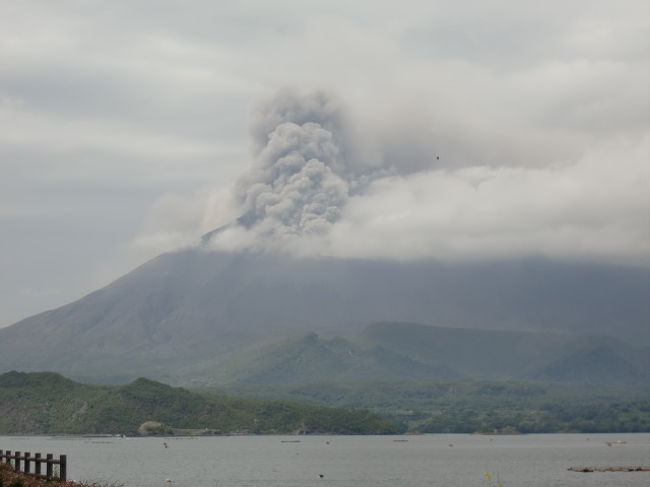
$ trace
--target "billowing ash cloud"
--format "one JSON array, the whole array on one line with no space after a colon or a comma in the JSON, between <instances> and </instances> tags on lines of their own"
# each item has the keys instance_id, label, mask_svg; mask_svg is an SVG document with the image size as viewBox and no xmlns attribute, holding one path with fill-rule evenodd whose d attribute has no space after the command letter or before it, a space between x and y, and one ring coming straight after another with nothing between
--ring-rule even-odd
<instances>
[{"instance_id":1,"label":"billowing ash cloud","mask_svg":"<svg viewBox=\"0 0 650 487\"><path fill-rule=\"evenodd\" d=\"M254 141L257 152L253 167L241 177L236 186L235 196L244 213L237 222L247 228L257 227L262 236L316 234L325 232L340 216L340 209L347 201L350 188L345 178L346 166L339 135L338 113L324 94L315 94L299 99L284 91L280 96L258 112L253 128Z\"/></svg>"},{"instance_id":2,"label":"billowing ash cloud","mask_svg":"<svg viewBox=\"0 0 650 487\"><path fill-rule=\"evenodd\" d=\"M334 140L332 133L316 123L310 122L300 125L290 122L283 122L269 134L268 144L261 152L253 169L241 178L237 185L236 196L245 211L237 222L248 228L261 224L265 233L280 233L299 234L320 233L340 217L340 208L348 201L349 185L336 171L340 151Z\"/></svg>"},{"instance_id":3,"label":"billowing ash cloud","mask_svg":"<svg viewBox=\"0 0 650 487\"><path fill-rule=\"evenodd\" d=\"M333 96L322 92L303 94L284 89L268 102L257 106L252 115L251 130L255 158L252 166L236 183L233 196L241 217L222 231L210 234L211 239L237 227L254 232L257 245L266 245L270 239L282 240L293 237L324 235L341 216L341 212L350 197L377 177L395 173L395 168L356 160L353 164L347 157L348 149L346 141L350 131L339 103Z\"/></svg>"},{"instance_id":4,"label":"billowing ash cloud","mask_svg":"<svg viewBox=\"0 0 650 487\"><path fill-rule=\"evenodd\" d=\"M280 126L286 123L291 123L300 126L307 124L314 124L326 131L334 138L334 143L338 146L342 145L341 138L345 133L345 124L341 103L333 95L323 92L315 92L307 94L302 94L286 87L270 99L257 104L252 111L250 119L250 130L253 141L253 149L256 155L260 154L269 143L271 134Z\"/></svg>"}]
</instances>

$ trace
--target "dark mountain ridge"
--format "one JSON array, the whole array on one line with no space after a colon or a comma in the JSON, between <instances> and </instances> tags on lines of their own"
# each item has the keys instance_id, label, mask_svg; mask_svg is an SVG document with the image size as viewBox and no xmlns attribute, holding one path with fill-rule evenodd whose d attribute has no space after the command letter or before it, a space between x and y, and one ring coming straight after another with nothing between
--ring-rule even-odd
<instances>
[{"instance_id":1,"label":"dark mountain ridge","mask_svg":"<svg viewBox=\"0 0 650 487\"><path fill-rule=\"evenodd\" d=\"M175 378L176 382L201 388L253 385L257 386L326 383L415 382L437 380L473 380L554 382L596 386L650 385L650 347L632 346L613 338L595 335L516 331L495 331L447 328L409 323L384 323L371 324L344 337L325 338L312 333L298 338L292 338L212 361L190 369Z\"/></svg>"}]
</instances>

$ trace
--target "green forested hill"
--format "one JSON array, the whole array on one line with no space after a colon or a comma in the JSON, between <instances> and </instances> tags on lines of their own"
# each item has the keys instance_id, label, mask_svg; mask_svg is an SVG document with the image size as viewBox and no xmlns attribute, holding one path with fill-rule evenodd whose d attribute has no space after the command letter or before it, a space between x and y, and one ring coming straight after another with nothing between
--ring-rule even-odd
<instances>
[{"instance_id":1,"label":"green forested hill","mask_svg":"<svg viewBox=\"0 0 650 487\"><path fill-rule=\"evenodd\" d=\"M650 432L650 389L639 387L594 387L535 382L489 381L442 381L310 384L285 386L230 386L220 390L237 395L258 398L290 399L302 402L340 407L367 407L398 422L403 431L434 433L515 432L528 433L583 432Z\"/></svg>"},{"instance_id":2,"label":"green forested hill","mask_svg":"<svg viewBox=\"0 0 650 487\"><path fill-rule=\"evenodd\" d=\"M98 386L76 383L55 373L30 373L10 372L0 376L0 434L53 434L58 433L79 434L94 433L135 434L139 426L148 421L159 422L168 428L197 429L209 429L224 433L292 433L387 434L396 432L393 423L365 410L333 408L285 401L269 401L233 398L193 392L141 378L123 386Z\"/></svg>"}]
</instances>

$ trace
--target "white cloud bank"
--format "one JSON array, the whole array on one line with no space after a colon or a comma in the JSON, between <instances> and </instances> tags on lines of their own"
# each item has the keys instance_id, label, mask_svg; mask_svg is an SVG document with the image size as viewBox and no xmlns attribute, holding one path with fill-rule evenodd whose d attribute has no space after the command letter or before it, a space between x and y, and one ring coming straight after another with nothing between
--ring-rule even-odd
<instances>
[{"instance_id":1,"label":"white cloud bank","mask_svg":"<svg viewBox=\"0 0 650 487\"><path fill-rule=\"evenodd\" d=\"M599 144L573 163L542 168L477 166L450 170L435 170L404 177L396 177L375 181L366 194L353 198L334 227L324 251L339 255L390 257L396 258L432 256L445 259L507 257L534 255L576 259L648 261L650 253L650 200L647 190L650 179L648 160L650 138L646 137L631 147L628 141Z\"/></svg>"},{"instance_id":2,"label":"white cloud bank","mask_svg":"<svg viewBox=\"0 0 650 487\"><path fill-rule=\"evenodd\" d=\"M650 253L650 200L648 196L650 136L614 136L593 143L582 153L571 159L518 164L512 159L505 164L460 165L444 160L454 156L446 153L441 160L430 151L428 168L414 169L423 147L418 147L412 133L407 140L392 139L402 152L389 145L380 157L381 166L346 158L364 153L364 146L353 140L333 144L346 138L337 132L345 124L331 123L332 113L323 116L322 110L314 109L313 95L291 99L293 108L302 101L308 108L290 122L278 118L276 126L268 129L268 145L261 148L252 169L241 177L225 205L227 213L216 216L225 227L211 238L211 247L224 250L283 250L299 254L406 259L429 257L441 259L474 259L542 255L557 258L646 262ZM274 106L281 113L297 113ZM354 184L360 177L366 184Z\"/></svg>"},{"instance_id":3,"label":"white cloud bank","mask_svg":"<svg viewBox=\"0 0 650 487\"><path fill-rule=\"evenodd\" d=\"M548 144L556 143L552 134L528 131L525 137L493 143L489 138L474 138L471 132L466 142L473 152L495 150L490 163L476 164L455 160L453 151L440 157L430 141L437 138L430 125L420 123L424 117L394 113L382 123L368 124L366 116L356 119L343 111L341 102L321 93L302 94L285 89L252 115L255 152L252 165L233 186L186 199L169 196L160 201L150 220L151 233L141 237L140 244L164 246L194 243L198 234L220 228L210 239L210 248L225 250L285 251L297 254L401 259L432 258L447 260L497 258L542 255L549 257L648 264L650 252L650 198L647 191L650 181L650 136L642 133L610 134L600 139L592 136L581 154L584 137L556 155L557 147L541 152L550 158L545 162L538 153L520 161L527 151L540 151L540 138ZM407 126L410 130L388 130ZM564 132L557 137L561 141L567 136Z\"/></svg>"}]
</instances>

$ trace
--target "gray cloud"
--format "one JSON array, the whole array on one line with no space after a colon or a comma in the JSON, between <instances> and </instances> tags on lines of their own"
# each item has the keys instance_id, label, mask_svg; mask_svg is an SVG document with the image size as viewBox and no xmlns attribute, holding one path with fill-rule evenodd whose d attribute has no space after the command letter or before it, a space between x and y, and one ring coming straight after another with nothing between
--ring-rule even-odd
<instances>
[{"instance_id":1,"label":"gray cloud","mask_svg":"<svg viewBox=\"0 0 650 487\"><path fill-rule=\"evenodd\" d=\"M612 137L591 141L582 154L566 159L557 158L565 148L541 151L547 159L516 164L516 155L500 149L502 161L446 162L428 153L422 157L416 155L423 146L408 143L433 136L430 125L412 124L406 136L398 129L387 139L382 130L371 131L377 142L369 135L355 144L352 137L338 133L343 130L355 131L351 118L342 117L323 94L301 96L285 90L252 118L257 157L252 167L235 185L232 207L243 216L214 238L212 245L220 249L281 249L301 254L407 259L431 257L441 259L476 259L536 255L562 258L617 261L650 264L650 231L646 222L650 214L650 201L642 188L650 179L647 162L650 136L632 133L626 138ZM505 148L525 153L540 147L541 142L556 143L562 138L548 134L529 133L529 140L522 136L515 142L501 141ZM349 158L354 154L363 154L368 147L383 148L378 157L384 167ZM469 140L480 149L499 147L493 141ZM418 170L413 170L412 160L427 159ZM396 117L389 125L400 127L405 122Z\"/></svg>"}]
</instances>

